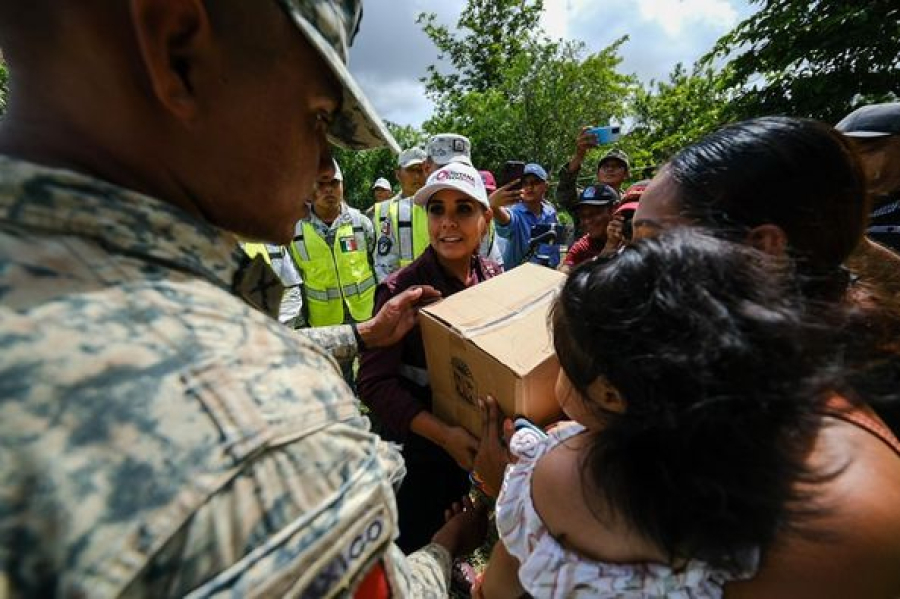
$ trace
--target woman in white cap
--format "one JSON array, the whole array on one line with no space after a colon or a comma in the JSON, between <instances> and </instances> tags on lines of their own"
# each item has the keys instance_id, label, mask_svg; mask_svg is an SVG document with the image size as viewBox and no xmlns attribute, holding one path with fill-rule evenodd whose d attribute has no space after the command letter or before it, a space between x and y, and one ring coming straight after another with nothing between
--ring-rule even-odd
<instances>
[{"instance_id":1,"label":"woman in white cap","mask_svg":"<svg viewBox=\"0 0 900 599\"><path fill-rule=\"evenodd\" d=\"M444 510L466 493L469 487L468 473L478 447L477 439L461 427L448 425L431 413L431 394L421 333L417 326L395 347L367 351L362 355L358 381L359 395L370 409L383 437L402 443L408 472L398 493L400 536L397 543L407 553L428 543L444 521ZM423 254L406 268L394 273L379 286L376 295L376 309L397 294L417 285L432 285L446 297L498 274L500 270L496 264L481 257L477 251L493 216L483 182L477 170L466 164L453 162L434 172L414 197L416 204L424 206L427 214L430 244Z\"/></svg>"}]
</instances>

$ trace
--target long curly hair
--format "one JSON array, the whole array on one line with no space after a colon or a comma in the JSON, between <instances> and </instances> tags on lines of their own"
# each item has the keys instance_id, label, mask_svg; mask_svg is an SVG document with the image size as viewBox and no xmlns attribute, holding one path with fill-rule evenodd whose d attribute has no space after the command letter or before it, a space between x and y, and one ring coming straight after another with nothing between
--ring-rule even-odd
<instances>
[{"instance_id":1,"label":"long curly hair","mask_svg":"<svg viewBox=\"0 0 900 599\"><path fill-rule=\"evenodd\" d=\"M809 316L808 301L798 290L791 261L775 259L747 246L714 237L699 229L682 228L632 244L611 260L585 263L571 274L551 314L554 342L561 366L586 405L604 422L582 465L587 499L599 493L608 509L673 557L698 558L719 566L737 566L749 550L767 548L780 528L796 527L823 508L797 490L799 480L815 485L840 471L841 465L828 472L812 472L802 460L821 423L820 408L829 391L841 387L842 370L829 353L831 330ZM607 411L590 399L589 386L600 377L616 388L628 406L622 414Z\"/></svg>"}]
</instances>

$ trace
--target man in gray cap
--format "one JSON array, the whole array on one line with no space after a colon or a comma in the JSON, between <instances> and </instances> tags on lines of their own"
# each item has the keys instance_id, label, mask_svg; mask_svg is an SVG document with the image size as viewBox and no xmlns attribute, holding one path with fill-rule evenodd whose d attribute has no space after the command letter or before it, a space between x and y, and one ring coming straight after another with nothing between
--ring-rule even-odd
<instances>
[{"instance_id":1,"label":"man in gray cap","mask_svg":"<svg viewBox=\"0 0 900 599\"><path fill-rule=\"evenodd\" d=\"M362 11L353 0L166 0L103 1L6 0L0 3L0 45L11 71L10 109L0 126L0 379L0 597L198 597L445 596L451 557L479 543L479 509L457 514L424 549L405 557L391 541L398 534L394 490L405 472L399 452L373 434L327 350L275 320L282 289L262 258L248 260L236 237L286 245L317 178L334 175L328 139L356 149L395 143L351 79L345 60ZM371 343L389 343L416 321L410 305L421 291L392 306L380 321L332 330L323 337L341 347L354 347L354 332Z\"/></svg>"},{"instance_id":2,"label":"man in gray cap","mask_svg":"<svg viewBox=\"0 0 900 599\"><path fill-rule=\"evenodd\" d=\"M461 162L472 167L471 152L472 147L470 140L466 136L450 133L443 133L431 137L426 146L427 158L425 162L425 173L426 177L436 170L452 162Z\"/></svg>"},{"instance_id":3,"label":"man in gray cap","mask_svg":"<svg viewBox=\"0 0 900 599\"><path fill-rule=\"evenodd\" d=\"M396 172L401 188L399 193L392 198L375 206L372 219L375 225L378 239L374 253L373 264L378 282L382 282L393 272L411 263L428 246L427 220L424 215L424 209L415 205L412 200L413 196L425 183L424 163L426 159L426 152L417 146L405 150L398 156L398 167Z\"/></svg>"}]
</instances>

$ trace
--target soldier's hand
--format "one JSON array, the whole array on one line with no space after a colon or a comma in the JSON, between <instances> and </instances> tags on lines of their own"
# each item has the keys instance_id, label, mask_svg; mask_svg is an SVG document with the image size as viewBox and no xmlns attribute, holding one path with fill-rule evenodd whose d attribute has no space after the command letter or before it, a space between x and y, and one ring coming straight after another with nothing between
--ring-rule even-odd
<instances>
[{"instance_id":1,"label":"soldier's hand","mask_svg":"<svg viewBox=\"0 0 900 599\"><path fill-rule=\"evenodd\" d=\"M500 187L489 196L489 201L492 207L495 208L514 204L522 200L522 193L521 189L513 190L509 188L516 185L520 180L516 179Z\"/></svg>"},{"instance_id":2,"label":"soldier's hand","mask_svg":"<svg viewBox=\"0 0 900 599\"><path fill-rule=\"evenodd\" d=\"M597 146L598 144L598 140L596 134L590 133L588 132L591 127L585 127L582 128L576 140L576 156L583 159L588 150Z\"/></svg>"},{"instance_id":3,"label":"soldier's hand","mask_svg":"<svg viewBox=\"0 0 900 599\"><path fill-rule=\"evenodd\" d=\"M478 448L479 443L477 439L464 428L457 426L448 427L442 442L442 447L457 463L464 470L471 471Z\"/></svg>"},{"instance_id":4,"label":"soldier's hand","mask_svg":"<svg viewBox=\"0 0 900 599\"><path fill-rule=\"evenodd\" d=\"M387 347L398 342L415 326L418 309L422 306L440 299L442 293L430 286L418 286L406 290L394 297L383 305L379 312L369 320L358 325L357 329L367 348Z\"/></svg>"},{"instance_id":5,"label":"soldier's hand","mask_svg":"<svg viewBox=\"0 0 900 599\"><path fill-rule=\"evenodd\" d=\"M513 427L512 423L504 417L493 397L488 396L480 401L482 417L482 433L477 453L474 460L474 471L483 483L483 490L488 494L496 496L502 484L505 468L512 461L505 438L511 437Z\"/></svg>"}]
</instances>

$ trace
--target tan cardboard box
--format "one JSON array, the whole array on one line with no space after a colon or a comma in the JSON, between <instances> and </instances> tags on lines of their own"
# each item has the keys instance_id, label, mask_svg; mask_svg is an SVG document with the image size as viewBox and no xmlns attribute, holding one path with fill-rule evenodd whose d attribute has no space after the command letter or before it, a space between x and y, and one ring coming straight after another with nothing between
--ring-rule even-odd
<instances>
[{"instance_id":1,"label":"tan cardboard box","mask_svg":"<svg viewBox=\"0 0 900 599\"><path fill-rule=\"evenodd\" d=\"M420 310L420 322L426 353L435 414L447 423L461 425L478 437L481 433L481 419L477 399L488 394L494 395L506 416L524 415L538 424L548 424L559 416L560 410L553 392L559 367L550 336L548 318L549 311L565 279L565 275L546 267L526 264Z\"/></svg>"}]
</instances>

